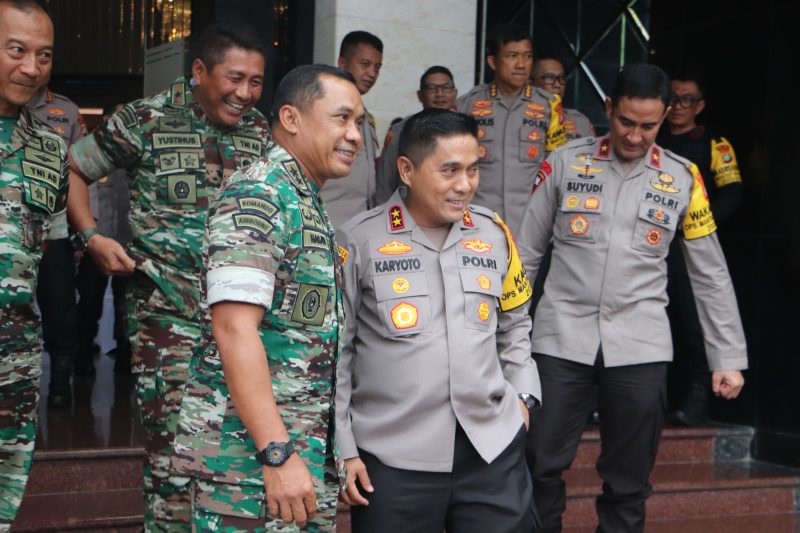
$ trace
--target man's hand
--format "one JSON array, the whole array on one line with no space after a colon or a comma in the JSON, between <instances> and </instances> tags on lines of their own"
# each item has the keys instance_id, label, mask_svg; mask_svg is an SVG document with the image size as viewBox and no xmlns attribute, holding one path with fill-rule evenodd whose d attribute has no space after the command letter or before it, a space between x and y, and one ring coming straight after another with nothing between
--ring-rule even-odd
<instances>
[{"instance_id":1,"label":"man's hand","mask_svg":"<svg viewBox=\"0 0 800 533\"><path fill-rule=\"evenodd\" d=\"M88 251L98 267L105 275L129 275L133 273L136 265L135 261L128 255L123 247L115 240L98 234L91 238L88 243Z\"/></svg>"},{"instance_id":2,"label":"man's hand","mask_svg":"<svg viewBox=\"0 0 800 533\"><path fill-rule=\"evenodd\" d=\"M263 466L262 470L269 512L272 517L279 517L288 524L296 523L298 527L304 527L308 519L316 515L317 505L316 494L310 473L303 461L295 452L287 460L284 464L278 467Z\"/></svg>"},{"instance_id":3,"label":"man's hand","mask_svg":"<svg viewBox=\"0 0 800 533\"><path fill-rule=\"evenodd\" d=\"M369 501L360 494L356 485L356 479L366 491L370 493L374 491L365 466L363 462L359 457L349 459L345 460L345 466L347 473L347 485L346 490L340 491L340 499L345 503L352 506L357 505L369 505Z\"/></svg>"},{"instance_id":4,"label":"man's hand","mask_svg":"<svg viewBox=\"0 0 800 533\"><path fill-rule=\"evenodd\" d=\"M715 371L712 375L712 389L715 396L720 396L726 399L733 399L738 396L744 384L744 379L741 371Z\"/></svg>"},{"instance_id":5,"label":"man's hand","mask_svg":"<svg viewBox=\"0 0 800 533\"><path fill-rule=\"evenodd\" d=\"M520 399L519 402L522 410L524 422L526 430L526 431L529 430L530 422L530 413L527 407L524 402Z\"/></svg>"}]
</instances>

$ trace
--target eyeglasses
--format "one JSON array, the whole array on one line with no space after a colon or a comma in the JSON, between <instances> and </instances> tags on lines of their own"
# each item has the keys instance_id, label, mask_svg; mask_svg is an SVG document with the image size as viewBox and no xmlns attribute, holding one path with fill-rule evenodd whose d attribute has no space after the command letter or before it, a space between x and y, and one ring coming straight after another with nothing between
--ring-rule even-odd
<instances>
[{"instance_id":1,"label":"eyeglasses","mask_svg":"<svg viewBox=\"0 0 800 533\"><path fill-rule=\"evenodd\" d=\"M683 95L671 94L670 99L670 105L675 106L679 102L682 107L687 108L692 107L699 102L703 100L703 98L690 95Z\"/></svg>"},{"instance_id":2,"label":"eyeglasses","mask_svg":"<svg viewBox=\"0 0 800 533\"><path fill-rule=\"evenodd\" d=\"M566 79L565 75L545 74L539 78L544 84L549 85L554 85L558 81L562 85L564 85Z\"/></svg>"},{"instance_id":3,"label":"eyeglasses","mask_svg":"<svg viewBox=\"0 0 800 533\"><path fill-rule=\"evenodd\" d=\"M450 84L427 84L422 86L422 91L426 92L431 93L441 92L447 94L452 93L455 89L454 85Z\"/></svg>"}]
</instances>

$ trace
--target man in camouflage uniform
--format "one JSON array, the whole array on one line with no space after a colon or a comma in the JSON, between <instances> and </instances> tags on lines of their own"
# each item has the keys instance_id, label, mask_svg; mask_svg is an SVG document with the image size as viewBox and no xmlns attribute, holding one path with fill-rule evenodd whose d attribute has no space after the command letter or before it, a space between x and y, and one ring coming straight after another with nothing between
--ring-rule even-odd
<instances>
[{"instance_id":1,"label":"man in camouflage uniform","mask_svg":"<svg viewBox=\"0 0 800 533\"><path fill-rule=\"evenodd\" d=\"M50 380L47 399L48 406L56 408L68 407L71 402L70 380L78 345L77 341L78 313L75 295L76 286L75 275L74 248L68 237L49 242L40 264L37 300L42 318L44 346L50 357ZM64 139L68 147L87 135L86 128L77 105L64 96L52 92L44 86L27 106L31 113ZM90 355L88 363L92 364Z\"/></svg>"},{"instance_id":2,"label":"man in camouflage uniform","mask_svg":"<svg viewBox=\"0 0 800 533\"><path fill-rule=\"evenodd\" d=\"M363 145L352 168L350 175L345 178L326 182L321 192L321 197L334 226L339 226L353 216L374 206L376 190L376 160L379 149L379 141L376 133L374 117L367 112L367 118L362 125L360 133L363 140ZM365 31L354 31L347 34L342 41L337 65L341 69L347 71L354 77L358 90L362 96L367 94L377 81L382 64L383 50L383 43L377 36Z\"/></svg>"},{"instance_id":3,"label":"man in camouflage uniform","mask_svg":"<svg viewBox=\"0 0 800 533\"><path fill-rule=\"evenodd\" d=\"M541 56L534 61L532 73L532 80L534 85L552 94L557 95L563 100L566 87L565 73L561 61L553 57ZM563 108L565 134L567 141L582 137L595 136L594 128L587 116L576 109Z\"/></svg>"},{"instance_id":4,"label":"man in camouflage uniform","mask_svg":"<svg viewBox=\"0 0 800 533\"><path fill-rule=\"evenodd\" d=\"M146 505L145 530L189 530L190 500L186 479L169 478L169 458L185 379L192 352L200 342L199 309L200 250L208 206L222 184L233 172L248 165L265 153L269 138L269 127L263 115L252 108L261 96L265 56L258 36L244 27L211 26L200 38L190 78L180 77L164 93L128 104L93 131L92 135L70 148L72 171L70 182L74 191L69 200L70 217L96 262L107 275L134 272L128 287L129 331L131 335L132 371L137 374L137 399L147 436L144 484ZM116 241L98 234L90 211L86 184L108 175L115 168L126 168L130 177L132 242L130 248L134 261Z\"/></svg>"},{"instance_id":5,"label":"man in camouflage uniform","mask_svg":"<svg viewBox=\"0 0 800 533\"><path fill-rule=\"evenodd\" d=\"M361 143L359 129L365 116L360 96L349 74L329 66L311 65L294 68L278 85L271 120L275 140L266 157L231 178L210 208L204 256L203 350L193 361L185 391L172 468L193 478L193 529L198 532L235 531L296 531L298 527L317 532L333 531L338 488L331 439L334 372L343 334L341 268L335 251L332 226L319 199L319 190L327 180L348 175Z\"/></svg>"},{"instance_id":6,"label":"man in camouflage uniform","mask_svg":"<svg viewBox=\"0 0 800 533\"><path fill-rule=\"evenodd\" d=\"M481 164L481 180L473 203L487 207L497 212L516 234L520 225L527 199L533 186L536 173L546 154L565 142L560 98L533 86L529 81L532 65L532 39L525 29L514 26L500 26L494 30L487 40L488 51L487 62L496 75L493 83L480 85L458 99L458 111L472 116L478 121Z\"/></svg>"},{"instance_id":7,"label":"man in camouflage uniform","mask_svg":"<svg viewBox=\"0 0 800 533\"><path fill-rule=\"evenodd\" d=\"M441 109L454 110L457 96L457 91L451 71L443 66L435 65L427 69L420 78L420 87L417 92L417 96L424 109L435 108ZM386 135L381 156L377 164L376 191L376 205L386 202L401 183L397 166L399 137L409 116L390 127Z\"/></svg>"},{"instance_id":8,"label":"man in camouflage uniform","mask_svg":"<svg viewBox=\"0 0 800 533\"><path fill-rule=\"evenodd\" d=\"M43 123L34 118L25 105L45 83L51 69L54 28L46 12L36 3L0 1L0 41L14 44L0 53L0 277L3 281L0 287L0 531L9 531L22 499L32 459L36 429L39 381L41 370L41 330L39 317L33 302L43 239L65 238L67 234L65 203L67 188L66 144Z\"/></svg>"}]
</instances>

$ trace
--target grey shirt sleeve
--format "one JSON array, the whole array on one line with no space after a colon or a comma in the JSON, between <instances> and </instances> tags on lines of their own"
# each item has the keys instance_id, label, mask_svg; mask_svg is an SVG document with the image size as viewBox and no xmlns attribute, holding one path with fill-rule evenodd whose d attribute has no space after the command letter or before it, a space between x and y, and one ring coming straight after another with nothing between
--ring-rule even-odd
<instances>
[{"instance_id":1,"label":"grey shirt sleeve","mask_svg":"<svg viewBox=\"0 0 800 533\"><path fill-rule=\"evenodd\" d=\"M556 178L560 169L557 158L550 156L540 167L535 180L534 191L528 199L517 241L521 258L528 277L531 282L536 278L541 261L546 252L552 236L555 217L558 206L558 192Z\"/></svg>"},{"instance_id":2,"label":"grey shirt sleeve","mask_svg":"<svg viewBox=\"0 0 800 533\"><path fill-rule=\"evenodd\" d=\"M715 232L706 236L690 240L680 238L698 313L700 323L702 327L709 368L714 371L742 370L748 368L746 344L736 298L724 255Z\"/></svg>"}]
</instances>

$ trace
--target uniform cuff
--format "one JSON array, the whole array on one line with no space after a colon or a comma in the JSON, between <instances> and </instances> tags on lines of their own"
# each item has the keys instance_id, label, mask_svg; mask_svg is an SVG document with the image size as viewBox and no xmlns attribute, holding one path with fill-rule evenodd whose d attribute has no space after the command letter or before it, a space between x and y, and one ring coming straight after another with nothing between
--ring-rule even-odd
<instances>
[{"instance_id":1,"label":"uniform cuff","mask_svg":"<svg viewBox=\"0 0 800 533\"><path fill-rule=\"evenodd\" d=\"M207 301L209 306L219 302L226 301L254 304L269 309L273 300L275 278L274 274L249 267L225 266L207 272Z\"/></svg>"},{"instance_id":2,"label":"uniform cuff","mask_svg":"<svg viewBox=\"0 0 800 533\"><path fill-rule=\"evenodd\" d=\"M110 173L118 167L107 157L93 135L89 135L70 147L69 152L72 161L77 167L80 173L92 182L96 181Z\"/></svg>"},{"instance_id":3,"label":"uniform cuff","mask_svg":"<svg viewBox=\"0 0 800 533\"><path fill-rule=\"evenodd\" d=\"M66 209L65 209L51 216L44 238L44 240L56 240L68 238L68 223Z\"/></svg>"}]
</instances>

